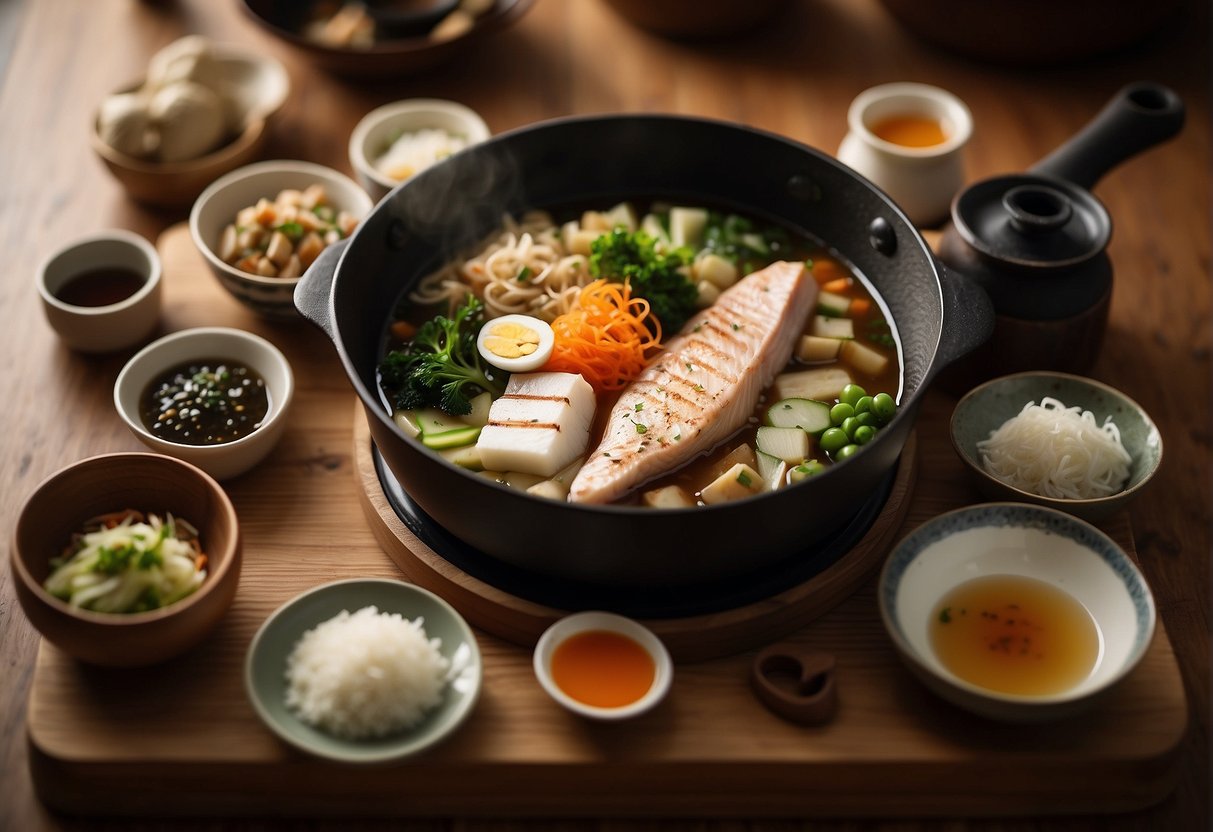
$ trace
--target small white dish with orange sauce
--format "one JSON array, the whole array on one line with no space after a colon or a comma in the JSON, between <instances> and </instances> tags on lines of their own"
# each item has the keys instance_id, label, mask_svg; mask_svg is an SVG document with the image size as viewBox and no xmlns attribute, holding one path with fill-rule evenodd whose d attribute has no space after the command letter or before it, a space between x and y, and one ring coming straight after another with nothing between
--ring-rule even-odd
<instances>
[{"instance_id":1,"label":"small white dish with orange sauce","mask_svg":"<svg viewBox=\"0 0 1213 832\"><path fill-rule=\"evenodd\" d=\"M673 664L666 648L654 633L634 620L609 612L587 611L565 617L550 626L541 636L534 650L534 671L543 689L559 704L576 714L596 720L617 720L631 718L650 710L664 699L672 684Z\"/></svg>"},{"instance_id":2,"label":"small white dish with orange sauce","mask_svg":"<svg viewBox=\"0 0 1213 832\"><path fill-rule=\"evenodd\" d=\"M964 102L950 92L930 85L906 82L885 84L865 90L854 99L848 111L848 132L838 149L837 158L884 190L899 206L917 227L930 227L947 218L953 197L964 184L963 150L971 135L973 126L971 114Z\"/></svg>"}]
</instances>

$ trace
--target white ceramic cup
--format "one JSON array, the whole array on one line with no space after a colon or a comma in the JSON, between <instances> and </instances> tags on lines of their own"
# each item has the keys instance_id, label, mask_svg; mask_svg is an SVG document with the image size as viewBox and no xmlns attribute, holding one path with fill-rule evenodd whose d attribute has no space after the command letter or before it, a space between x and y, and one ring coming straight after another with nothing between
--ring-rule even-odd
<instances>
[{"instance_id":1,"label":"white ceramic cup","mask_svg":"<svg viewBox=\"0 0 1213 832\"><path fill-rule=\"evenodd\" d=\"M106 230L75 240L47 258L37 272L37 285L46 317L52 328L70 348L84 352L108 352L120 350L142 342L152 334L158 322L161 303L161 264L155 248L143 237L125 230ZM105 268L131 269L144 279L143 285L131 295L117 303L92 307L71 305L56 296L70 280L92 270Z\"/></svg>"},{"instance_id":2,"label":"white ceramic cup","mask_svg":"<svg viewBox=\"0 0 1213 832\"><path fill-rule=\"evenodd\" d=\"M972 118L968 107L952 93L937 87L916 83L892 83L869 88L855 98L848 111L848 133L839 147L837 158L884 190L917 226L928 227L937 224L948 216L952 198L964 184L963 150L972 133ZM910 147L882 139L873 132L873 126L892 116L922 116L938 122L944 133L944 142L922 147Z\"/></svg>"}]
</instances>

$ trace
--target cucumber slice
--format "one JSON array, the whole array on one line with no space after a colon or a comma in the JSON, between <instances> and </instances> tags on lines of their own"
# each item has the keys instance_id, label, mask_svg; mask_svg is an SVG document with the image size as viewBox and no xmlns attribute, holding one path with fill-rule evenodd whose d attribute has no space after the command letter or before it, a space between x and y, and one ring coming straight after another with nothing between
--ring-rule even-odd
<instances>
[{"instance_id":1,"label":"cucumber slice","mask_svg":"<svg viewBox=\"0 0 1213 832\"><path fill-rule=\"evenodd\" d=\"M809 450L809 436L803 429L796 427L785 427L763 426L758 429L756 441L759 451L789 463L800 463L807 457Z\"/></svg>"},{"instance_id":2,"label":"cucumber slice","mask_svg":"<svg viewBox=\"0 0 1213 832\"><path fill-rule=\"evenodd\" d=\"M853 323L851 319L843 317L830 317L822 315L816 315L813 320L810 334L821 337L845 340L854 340Z\"/></svg>"},{"instance_id":3,"label":"cucumber slice","mask_svg":"<svg viewBox=\"0 0 1213 832\"><path fill-rule=\"evenodd\" d=\"M454 448L475 443L481 431L480 427L465 425L459 428L439 433L422 433L422 443L431 449L440 450Z\"/></svg>"},{"instance_id":4,"label":"cucumber slice","mask_svg":"<svg viewBox=\"0 0 1213 832\"><path fill-rule=\"evenodd\" d=\"M788 480L791 485L821 473L825 471L825 466L816 460L809 460L798 465L791 467L788 472Z\"/></svg>"},{"instance_id":5,"label":"cucumber slice","mask_svg":"<svg viewBox=\"0 0 1213 832\"><path fill-rule=\"evenodd\" d=\"M847 315L851 304L851 298L846 296L826 291L819 291L817 302L818 312L823 315L833 317L843 317Z\"/></svg>"},{"instance_id":6,"label":"cucumber slice","mask_svg":"<svg viewBox=\"0 0 1213 832\"><path fill-rule=\"evenodd\" d=\"M474 397L471 401L471 411L467 414L458 418L465 424L480 427L487 425L489 420L489 415L493 400L492 394L486 391Z\"/></svg>"},{"instance_id":7,"label":"cucumber slice","mask_svg":"<svg viewBox=\"0 0 1213 832\"><path fill-rule=\"evenodd\" d=\"M767 421L769 425L781 428L798 428L811 434L819 434L831 426L830 405L824 402L800 398L791 398L776 402L767 412Z\"/></svg>"}]
</instances>

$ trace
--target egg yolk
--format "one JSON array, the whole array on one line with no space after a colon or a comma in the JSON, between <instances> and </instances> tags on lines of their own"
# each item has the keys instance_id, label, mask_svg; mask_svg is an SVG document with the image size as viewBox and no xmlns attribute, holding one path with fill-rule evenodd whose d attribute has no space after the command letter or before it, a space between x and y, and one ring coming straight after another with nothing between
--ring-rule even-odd
<instances>
[{"instance_id":1,"label":"egg yolk","mask_svg":"<svg viewBox=\"0 0 1213 832\"><path fill-rule=\"evenodd\" d=\"M494 355L503 358L518 358L532 354L537 350L540 340L539 333L530 328L514 322L506 322L495 325L490 324L489 334L483 341L483 346Z\"/></svg>"}]
</instances>

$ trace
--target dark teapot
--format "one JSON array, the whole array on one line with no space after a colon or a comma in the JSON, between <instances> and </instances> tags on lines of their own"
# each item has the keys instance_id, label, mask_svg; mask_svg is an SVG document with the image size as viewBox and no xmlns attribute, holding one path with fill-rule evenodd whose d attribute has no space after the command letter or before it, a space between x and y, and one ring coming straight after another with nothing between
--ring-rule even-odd
<instances>
[{"instance_id":1,"label":"dark teapot","mask_svg":"<svg viewBox=\"0 0 1213 832\"><path fill-rule=\"evenodd\" d=\"M1089 190L1104 174L1128 158L1177 134L1184 123L1184 106L1172 89L1141 81L1123 88L1083 130L1024 174L998 176L970 184L952 200L951 220L939 244L939 258L949 267L977 281L991 298L996 314L994 333L988 343L950 370L950 386L963 387L991 377L1027 370L1053 370L1084 374L1093 366L1102 345L1112 293L1113 269L1106 251L1113 225L1106 207Z\"/></svg>"}]
</instances>

